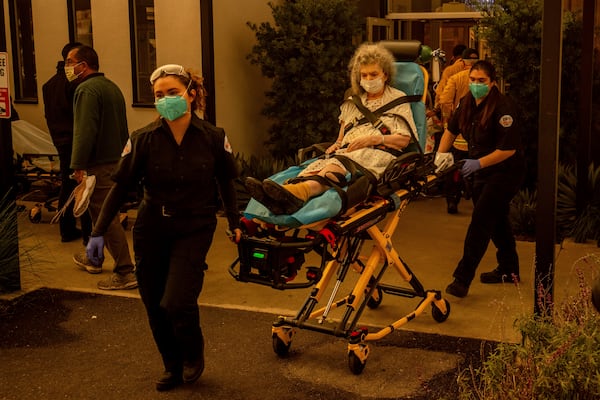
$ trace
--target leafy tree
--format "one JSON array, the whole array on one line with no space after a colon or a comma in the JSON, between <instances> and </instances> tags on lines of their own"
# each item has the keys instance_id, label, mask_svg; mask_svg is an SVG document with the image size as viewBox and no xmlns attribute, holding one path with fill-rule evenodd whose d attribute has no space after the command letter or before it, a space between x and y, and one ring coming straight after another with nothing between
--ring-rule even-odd
<instances>
[{"instance_id":1,"label":"leafy tree","mask_svg":"<svg viewBox=\"0 0 600 400\"><path fill-rule=\"evenodd\" d=\"M500 75L509 86L508 93L515 101L520 111L523 122L523 138L528 164L527 187L534 187L537 180L537 165L539 114L539 101L541 53L542 20L543 0L496 0L492 5L480 1L477 6L485 16L480 22L480 34L487 42L492 52L492 59ZM575 158L575 141L578 125L577 112L579 93L579 63L581 43L581 19L569 11L563 16L563 42L569 44L563 46L562 63L560 159L566 162L572 162Z\"/></svg>"},{"instance_id":2,"label":"leafy tree","mask_svg":"<svg viewBox=\"0 0 600 400\"><path fill-rule=\"evenodd\" d=\"M360 19L357 14L356 0L285 0L279 5L268 3L273 15L274 25L268 22L258 24L247 22L250 29L255 32L257 42L248 57L251 63L260 66L263 75L272 79L272 87L266 93L267 101L262 113L274 121L270 129L267 144L273 154L279 157L292 156L298 149L319 142L332 140L336 137L339 127L337 118L344 91L348 88L347 66L355 48L352 40L360 31Z\"/></svg>"}]
</instances>

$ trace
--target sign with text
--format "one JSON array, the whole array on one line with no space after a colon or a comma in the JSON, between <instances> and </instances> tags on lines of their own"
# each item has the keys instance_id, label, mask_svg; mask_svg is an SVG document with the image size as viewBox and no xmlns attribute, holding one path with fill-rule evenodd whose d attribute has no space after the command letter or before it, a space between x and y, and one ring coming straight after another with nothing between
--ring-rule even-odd
<instances>
[{"instance_id":1,"label":"sign with text","mask_svg":"<svg viewBox=\"0 0 600 400\"><path fill-rule=\"evenodd\" d=\"M5 52L0 52L0 118L10 118L11 116L10 98L9 85L9 75L8 54Z\"/></svg>"}]
</instances>

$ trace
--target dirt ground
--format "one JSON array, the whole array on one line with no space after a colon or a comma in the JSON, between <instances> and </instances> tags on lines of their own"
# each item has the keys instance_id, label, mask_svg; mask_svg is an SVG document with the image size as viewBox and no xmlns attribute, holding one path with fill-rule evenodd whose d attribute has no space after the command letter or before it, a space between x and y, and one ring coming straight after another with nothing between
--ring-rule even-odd
<instances>
[{"instance_id":1,"label":"dirt ground","mask_svg":"<svg viewBox=\"0 0 600 400\"><path fill-rule=\"evenodd\" d=\"M270 324L275 320L273 315L211 307L201 307L201 317L206 341L206 370L199 382L164 393L155 392L153 382L162 372L162 366L148 327L143 306L138 299L56 290L40 289L9 302L0 302L0 400L38 399L228 399L337 399L453 399L457 397L456 373L470 365L480 365L482 341L399 331L377 342L361 375L354 375L348 370L344 339L303 332L294 342L287 358L278 358L273 351L270 336Z\"/></svg>"}]
</instances>

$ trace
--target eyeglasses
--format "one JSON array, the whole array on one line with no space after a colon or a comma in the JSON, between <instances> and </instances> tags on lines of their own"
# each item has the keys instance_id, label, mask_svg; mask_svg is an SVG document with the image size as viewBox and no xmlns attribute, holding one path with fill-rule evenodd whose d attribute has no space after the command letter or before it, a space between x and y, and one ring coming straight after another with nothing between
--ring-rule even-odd
<instances>
[{"instance_id":1,"label":"eyeglasses","mask_svg":"<svg viewBox=\"0 0 600 400\"><path fill-rule=\"evenodd\" d=\"M158 78L170 75L175 75L184 77L189 79L190 77L188 73L185 70L183 66L175 64L168 64L162 66L158 68L151 74L150 79L150 83L153 85Z\"/></svg>"}]
</instances>

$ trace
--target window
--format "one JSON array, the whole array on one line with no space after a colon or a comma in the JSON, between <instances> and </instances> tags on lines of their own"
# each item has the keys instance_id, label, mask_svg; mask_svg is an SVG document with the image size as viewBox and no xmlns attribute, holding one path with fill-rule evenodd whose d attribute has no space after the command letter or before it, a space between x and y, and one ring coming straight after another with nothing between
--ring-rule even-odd
<instances>
[{"instance_id":1,"label":"window","mask_svg":"<svg viewBox=\"0 0 600 400\"><path fill-rule=\"evenodd\" d=\"M78 42L93 47L92 26L92 20L90 0L68 0L67 3L69 30L69 38L71 42Z\"/></svg>"},{"instance_id":2,"label":"window","mask_svg":"<svg viewBox=\"0 0 600 400\"><path fill-rule=\"evenodd\" d=\"M154 15L154 0L130 0L129 4L130 10L130 16L132 60L133 100L133 105L143 107L153 107L154 98L149 81L150 76L156 67L156 49Z\"/></svg>"},{"instance_id":3,"label":"window","mask_svg":"<svg viewBox=\"0 0 600 400\"><path fill-rule=\"evenodd\" d=\"M12 36L12 51L15 92L13 95L15 103L31 103L36 104L38 99L36 73L35 54L33 29L32 10L31 0L13 0L9 2L10 22Z\"/></svg>"}]
</instances>

